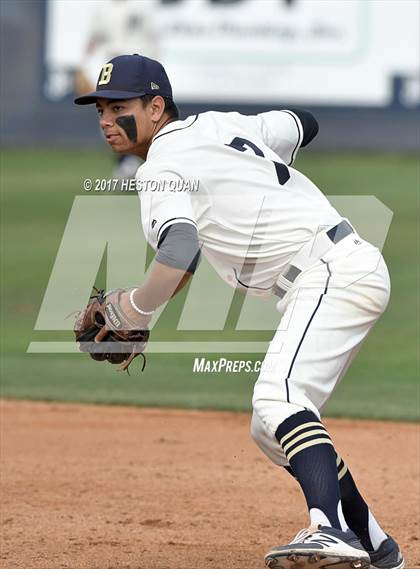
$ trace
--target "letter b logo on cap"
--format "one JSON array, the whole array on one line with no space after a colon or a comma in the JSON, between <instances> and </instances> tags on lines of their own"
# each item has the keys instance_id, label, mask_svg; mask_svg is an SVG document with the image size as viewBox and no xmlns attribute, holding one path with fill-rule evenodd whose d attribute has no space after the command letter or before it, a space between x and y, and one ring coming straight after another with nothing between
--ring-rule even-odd
<instances>
[{"instance_id":1,"label":"letter b logo on cap","mask_svg":"<svg viewBox=\"0 0 420 569\"><path fill-rule=\"evenodd\" d=\"M98 83L98 85L104 85L109 83L110 81L113 68L113 64L112 63L108 63L103 66L100 77Z\"/></svg>"}]
</instances>

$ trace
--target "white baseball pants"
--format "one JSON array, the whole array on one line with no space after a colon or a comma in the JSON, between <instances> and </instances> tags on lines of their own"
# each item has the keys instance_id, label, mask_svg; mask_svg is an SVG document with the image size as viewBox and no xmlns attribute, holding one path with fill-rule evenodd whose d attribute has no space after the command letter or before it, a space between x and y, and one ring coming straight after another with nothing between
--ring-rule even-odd
<instances>
[{"instance_id":1,"label":"white baseball pants","mask_svg":"<svg viewBox=\"0 0 420 569\"><path fill-rule=\"evenodd\" d=\"M320 417L321 410L342 378L372 327L384 311L389 300L390 286L388 270L379 250L356 235L352 233L336 245L315 264L301 273L277 307L282 316L279 326L271 342L254 389L251 433L256 443L275 464L287 466L287 461L274 435L278 427L286 418L306 408Z\"/></svg>"}]
</instances>

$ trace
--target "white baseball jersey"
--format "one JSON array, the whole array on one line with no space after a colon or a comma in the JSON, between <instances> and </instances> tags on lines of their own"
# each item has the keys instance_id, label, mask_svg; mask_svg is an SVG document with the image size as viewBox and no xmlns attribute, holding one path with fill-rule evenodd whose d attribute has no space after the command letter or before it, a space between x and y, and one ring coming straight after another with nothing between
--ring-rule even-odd
<instances>
[{"instance_id":1,"label":"white baseball jersey","mask_svg":"<svg viewBox=\"0 0 420 569\"><path fill-rule=\"evenodd\" d=\"M303 130L299 118L290 110L266 112L255 116L245 116L238 113L208 112L170 123L154 137L146 161L138 170L137 177L140 193L143 230L149 243L156 249L163 231L172 224L182 222L190 223L196 226L204 254L224 280L235 287L244 286L253 294L268 294L279 274L303 244L311 240L320 229L334 226L342 219L318 188L305 175L291 167L303 139Z\"/></svg>"}]
</instances>

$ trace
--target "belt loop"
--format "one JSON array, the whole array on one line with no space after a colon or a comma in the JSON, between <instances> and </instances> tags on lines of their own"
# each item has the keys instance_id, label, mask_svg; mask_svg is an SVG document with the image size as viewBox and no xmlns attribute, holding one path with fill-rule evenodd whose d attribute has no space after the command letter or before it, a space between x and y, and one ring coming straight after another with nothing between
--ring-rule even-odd
<instances>
[{"instance_id":1,"label":"belt loop","mask_svg":"<svg viewBox=\"0 0 420 569\"><path fill-rule=\"evenodd\" d=\"M286 294L302 271L305 270L318 261L335 245L350 234L354 233L354 229L345 218L339 223L327 231L323 231L316 235L314 239L306 243L301 248L292 259L293 263L288 264L278 278L272 289L273 293L282 299Z\"/></svg>"}]
</instances>

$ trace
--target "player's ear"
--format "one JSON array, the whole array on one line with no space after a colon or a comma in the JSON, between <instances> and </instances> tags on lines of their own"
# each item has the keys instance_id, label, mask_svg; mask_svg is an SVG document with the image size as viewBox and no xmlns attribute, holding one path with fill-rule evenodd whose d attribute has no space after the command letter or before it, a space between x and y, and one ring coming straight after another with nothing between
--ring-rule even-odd
<instances>
[{"instance_id":1,"label":"player's ear","mask_svg":"<svg viewBox=\"0 0 420 569\"><path fill-rule=\"evenodd\" d=\"M152 100L150 104L151 118L153 122L158 122L161 118L164 112L165 108L165 102L162 96L155 96Z\"/></svg>"}]
</instances>

